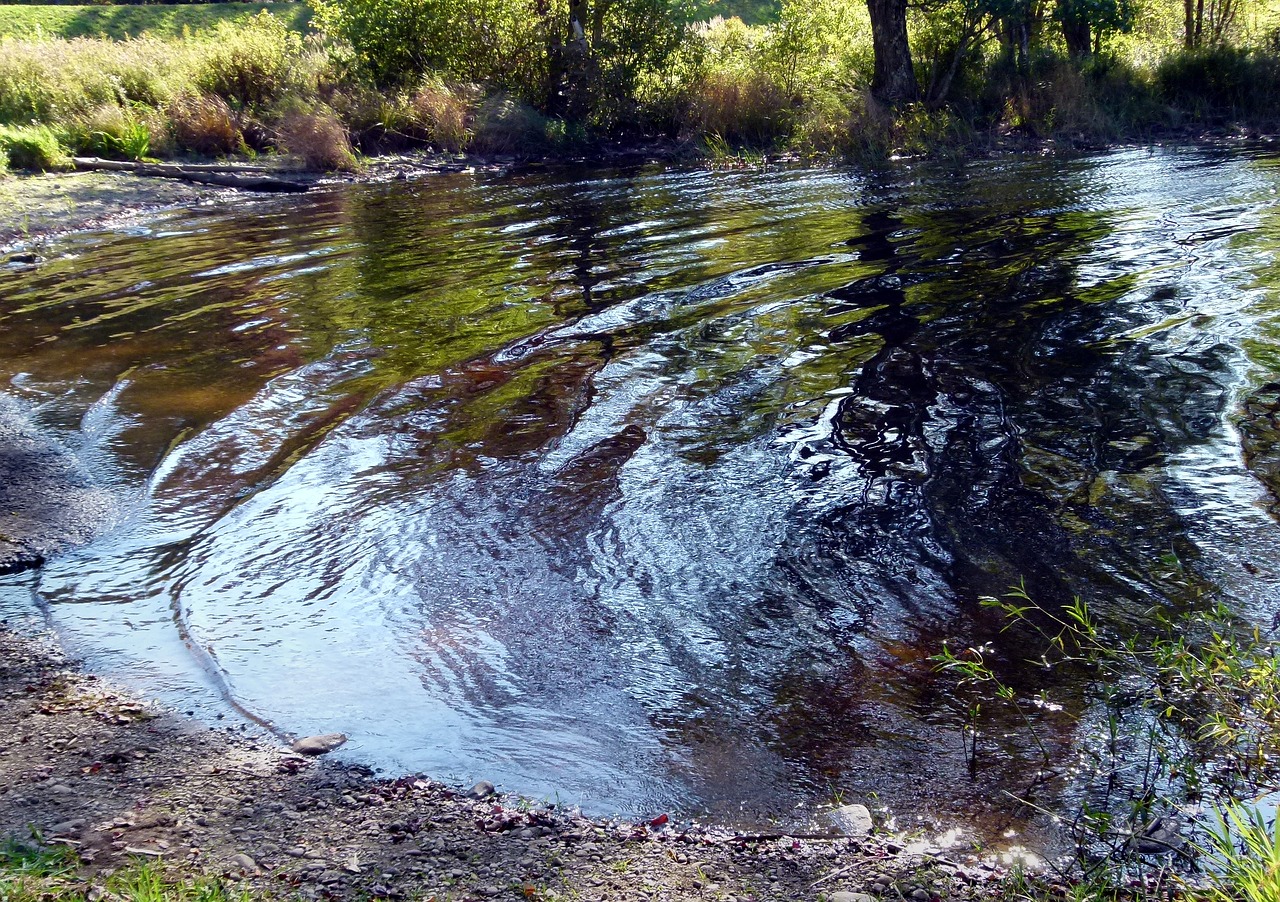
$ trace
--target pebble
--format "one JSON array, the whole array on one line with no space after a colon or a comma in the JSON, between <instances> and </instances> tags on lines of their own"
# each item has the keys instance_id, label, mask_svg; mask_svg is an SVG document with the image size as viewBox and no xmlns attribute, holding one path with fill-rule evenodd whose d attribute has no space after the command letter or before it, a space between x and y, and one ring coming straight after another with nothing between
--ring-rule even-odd
<instances>
[{"instance_id":1,"label":"pebble","mask_svg":"<svg viewBox=\"0 0 1280 902\"><path fill-rule=\"evenodd\" d=\"M839 891L832 894L828 897L828 902L873 902L873 897L865 893L846 891Z\"/></svg>"},{"instance_id":2,"label":"pebble","mask_svg":"<svg viewBox=\"0 0 1280 902\"><path fill-rule=\"evenodd\" d=\"M494 784L488 781L483 780L476 783L466 795L467 798L478 800L485 799L495 794L496 790Z\"/></svg>"}]
</instances>

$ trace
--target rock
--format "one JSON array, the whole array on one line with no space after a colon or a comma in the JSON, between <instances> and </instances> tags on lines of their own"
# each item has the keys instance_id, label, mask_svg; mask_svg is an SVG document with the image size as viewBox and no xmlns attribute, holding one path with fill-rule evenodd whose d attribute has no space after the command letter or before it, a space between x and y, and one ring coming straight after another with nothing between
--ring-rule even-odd
<instances>
[{"instance_id":1,"label":"rock","mask_svg":"<svg viewBox=\"0 0 1280 902\"><path fill-rule=\"evenodd\" d=\"M495 794L496 789L493 783L483 780L478 782L466 793L466 797L471 799L480 800L487 798Z\"/></svg>"},{"instance_id":2,"label":"rock","mask_svg":"<svg viewBox=\"0 0 1280 902\"><path fill-rule=\"evenodd\" d=\"M1186 842L1179 830L1177 822L1171 819L1157 818L1147 829L1133 839L1133 845L1140 854L1165 854L1181 852Z\"/></svg>"},{"instance_id":3,"label":"rock","mask_svg":"<svg viewBox=\"0 0 1280 902\"><path fill-rule=\"evenodd\" d=\"M338 748L347 742L348 738L344 733L328 733L301 738L294 742L290 747L292 751L298 754L310 756L317 756L326 754Z\"/></svg>"},{"instance_id":4,"label":"rock","mask_svg":"<svg viewBox=\"0 0 1280 902\"><path fill-rule=\"evenodd\" d=\"M25 252L11 255L8 259L8 264L21 265L35 265L43 262L44 258L39 255L34 253Z\"/></svg>"},{"instance_id":5,"label":"rock","mask_svg":"<svg viewBox=\"0 0 1280 902\"><path fill-rule=\"evenodd\" d=\"M865 893L845 891L839 891L832 894L828 897L828 902L874 902L873 897Z\"/></svg>"},{"instance_id":6,"label":"rock","mask_svg":"<svg viewBox=\"0 0 1280 902\"><path fill-rule=\"evenodd\" d=\"M86 827L87 823L84 819L77 818L59 823L54 825L50 828L50 835L68 837L77 835Z\"/></svg>"},{"instance_id":7,"label":"rock","mask_svg":"<svg viewBox=\"0 0 1280 902\"><path fill-rule=\"evenodd\" d=\"M863 837L868 835L874 830L874 825L870 810L863 804L848 804L840 807L831 812L830 817L836 828L846 835L854 837Z\"/></svg>"},{"instance_id":8,"label":"rock","mask_svg":"<svg viewBox=\"0 0 1280 902\"><path fill-rule=\"evenodd\" d=\"M910 897L915 902L929 902L931 895L928 890L921 887L913 890Z\"/></svg>"},{"instance_id":9,"label":"rock","mask_svg":"<svg viewBox=\"0 0 1280 902\"><path fill-rule=\"evenodd\" d=\"M261 871L257 863L249 855L242 853L238 853L231 858L233 869L243 871L250 874L260 874Z\"/></svg>"}]
</instances>

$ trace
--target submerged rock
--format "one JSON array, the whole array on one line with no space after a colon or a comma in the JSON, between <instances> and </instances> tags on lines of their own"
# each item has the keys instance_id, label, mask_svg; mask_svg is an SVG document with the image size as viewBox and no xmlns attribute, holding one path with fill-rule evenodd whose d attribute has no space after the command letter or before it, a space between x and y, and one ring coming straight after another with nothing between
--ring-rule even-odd
<instances>
[{"instance_id":1,"label":"submerged rock","mask_svg":"<svg viewBox=\"0 0 1280 902\"><path fill-rule=\"evenodd\" d=\"M0 574L40 566L47 557L62 549L88 541L115 513L115 502L109 493L94 485L77 457L37 424L19 402L7 395L0 393Z\"/></svg>"},{"instance_id":2,"label":"submerged rock","mask_svg":"<svg viewBox=\"0 0 1280 902\"><path fill-rule=\"evenodd\" d=\"M304 755L317 756L328 753L338 748L347 742L348 738L344 733L328 733L301 738L292 743L290 747L293 752Z\"/></svg>"}]
</instances>

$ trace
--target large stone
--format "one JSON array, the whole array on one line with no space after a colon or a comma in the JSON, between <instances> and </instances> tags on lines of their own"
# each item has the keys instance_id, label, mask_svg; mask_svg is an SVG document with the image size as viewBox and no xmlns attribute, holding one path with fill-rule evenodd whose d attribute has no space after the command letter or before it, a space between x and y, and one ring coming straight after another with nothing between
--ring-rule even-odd
<instances>
[{"instance_id":1,"label":"large stone","mask_svg":"<svg viewBox=\"0 0 1280 902\"><path fill-rule=\"evenodd\" d=\"M868 835L874 830L874 824L871 813L865 805L859 804L848 804L840 807L831 812L831 819L836 828L846 835L853 837L863 837Z\"/></svg>"},{"instance_id":2,"label":"large stone","mask_svg":"<svg viewBox=\"0 0 1280 902\"><path fill-rule=\"evenodd\" d=\"M301 738L291 744L291 750L298 754L313 756L323 755L332 751L346 743L348 738L344 733L328 733Z\"/></svg>"}]
</instances>

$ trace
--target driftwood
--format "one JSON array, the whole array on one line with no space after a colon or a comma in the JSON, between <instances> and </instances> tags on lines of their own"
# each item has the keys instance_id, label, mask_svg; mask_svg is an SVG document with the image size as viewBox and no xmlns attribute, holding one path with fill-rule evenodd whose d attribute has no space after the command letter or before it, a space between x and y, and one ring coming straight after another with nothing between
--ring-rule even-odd
<instances>
[{"instance_id":1,"label":"driftwood","mask_svg":"<svg viewBox=\"0 0 1280 902\"><path fill-rule=\"evenodd\" d=\"M252 191L269 192L299 193L307 191L310 186L302 182L292 181L264 174L266 168L258 166L234 166L199 164L193 165L126 162L89 158L75 157L72 161L75 169L82 171L115 171L147 176L174 179Z\"/></svg>"}]
</instances>

